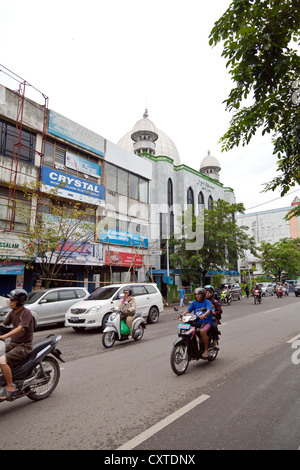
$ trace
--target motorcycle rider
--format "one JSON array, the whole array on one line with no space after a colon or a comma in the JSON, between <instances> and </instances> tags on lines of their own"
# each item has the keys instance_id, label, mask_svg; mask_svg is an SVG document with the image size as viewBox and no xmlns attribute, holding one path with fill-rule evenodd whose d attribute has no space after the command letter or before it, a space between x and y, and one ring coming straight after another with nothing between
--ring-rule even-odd
<instances>
[{"instance_id":1,"label":"motorcycle rider","mask_svg":"<svg viewBox=\"0 0 300 470\"><path fill-rule=\"evenodd\" d=\"M11 369L27 357L32 348L32 344L34 327L34 321L30 310L24 307L24 305L28 298L27 293L24 289L14 289L8 294L11 310L3 322L3 325L7 326L11 324L13 325L13 329L7 333L0 336L0 340L4 340L7 338L11 338L10 343L6 344L6 352L0 359L0 368L7 385L4 394L0 397L0 401L9 399L15 390L15 387L12 380L12 373Z\"/></svg>"},{"instance_id":2,"label":"motorcycle rider","mask_svg":"<svg viewBox=\"0 0 300 470\"><path fill-rule=\"evenodd\" d=\"M121 321L125 320L126 324L130 330L130 332L128 336L128 338L132 338L132 323L135 316L136 310L136 304L135 300L132 296L132 290L130 289L125 289L124 292L124 297L122 300L120 306L119 304L119 309L123 311L120 312L121 317Z\"/></svg>"},{"instance_id":3,"label":"motorcycle rider","mask_svg":"<svg viewBox=\"0 0 300 470\"><path fill-rule=\"evenodd\" d=\"M258 290L259 291L259 295L258 295L260 303L262 299L262 290L261 286L257 284L254 290Z\"/></svg>"},{"instance_id":4,"label":"motorcycle rider","mask_svg":"<svg viewBox=\"0 0 300 470\"><path fill-rule=\"evenodd\" d=\"M182 315L189 313L193 311L198 318L199 319L200 331L201 338L203 342L204 346L204 352L202 355L203 358L207 358L209 354L208 351L208 338L207 333L213 324L212 315L212 305L210 301L206 297L206 292L205 288L199 288L201 287L195 289L194 294L196 300L193 301ZM201 312L202 307L206 309L206 312ZM176 317L178 318L181 316L179 315Z\"/></svg>"},{"instance_id":5,"label":"motorcycle rider","mask_svg":"<svg viewBox=\"0 0 300 470\"><path fill-rule=\"evenodd\" d=\"M221 324L221 321L222 309L219 302L214 298L215 291L212 285L207 285L203 288L206 290L206 299L207 299L211 302L212 306L213 324L212 329L214 345L215 349L219 350L218 339L218 324Z\"/></svg>"}]
</instances>

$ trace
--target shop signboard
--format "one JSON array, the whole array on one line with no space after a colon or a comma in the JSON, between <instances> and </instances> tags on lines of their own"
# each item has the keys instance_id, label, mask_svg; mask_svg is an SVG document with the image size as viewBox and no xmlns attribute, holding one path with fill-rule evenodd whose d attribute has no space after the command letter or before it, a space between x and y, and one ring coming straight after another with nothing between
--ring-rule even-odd
<instances>
[{"instance_id":1,"label":"shop signboard","mask_svg":"<svg viewBox=\"0 0 300 470\"><path fill-rule=\"evenodd\" d=\"M65 165L66 167L85 174L96 178L100 178L101 174L101 165L95 163L80 157L72 153L68 152L66 152Z\"/></svg>"},{"instance_id":2,"label":"shop signboard","mask_svg":"<svg viewBox=\"0 0 300 470\"><path fill-rule=\"evenodd\" d=\"M100 233L100 242L105 243L111 243L115 245L120 245L137 247L146 248L148 247L148 238L139 234L135 233L131 233L110 229L104 230Z\"/></svg>"},{"instance_id":3,"label":"shop signboard","mask_svg":"<svg viewBox=\"0 0 300 470\"><path fill-rule=\"evenodd\" d=\"M57 195L62 197L100 206L105 206L105 186L92 182L82 178L77 177L42 165L42 191L47 192L54 188L57 188Z\"/></svg>"},{"instance_id":4,"label":"shop signboard","mask_svg":"<svg viewBox=\"0 0 300 470\"><path fill-rule=\"evenodd\" d=\"M105 264L108 265L121 266L125 266L129 267L131 266L138 267L142 267L143 265L143 255L132 253L121 252L117 251L107 250L105 254Z\"/></svg>"}]
</instances>

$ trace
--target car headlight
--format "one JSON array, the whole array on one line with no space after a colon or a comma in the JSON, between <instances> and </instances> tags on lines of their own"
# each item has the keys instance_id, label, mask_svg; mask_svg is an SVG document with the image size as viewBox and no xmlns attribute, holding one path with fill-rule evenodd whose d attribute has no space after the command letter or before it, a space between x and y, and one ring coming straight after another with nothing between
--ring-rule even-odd
<instances>
[{"instance_id":1,"label":"car headlight","mask_svg":"<svg viewBox=\"0 0 300 470\"><path fill-rule=\"evenodd\" d=\"M93 307L92 307L85 312L87 314L93 314L97 313L98 310L101 309L101 306L95 306Z\"/></svg>"}]
</instances>

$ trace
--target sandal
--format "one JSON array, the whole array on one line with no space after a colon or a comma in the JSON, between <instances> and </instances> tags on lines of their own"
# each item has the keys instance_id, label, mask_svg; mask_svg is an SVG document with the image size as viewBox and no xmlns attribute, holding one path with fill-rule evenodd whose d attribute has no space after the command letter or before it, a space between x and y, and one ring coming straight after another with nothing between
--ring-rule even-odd
<instances>
[{"instance_id":1,"label":"sandal","mask_svg":"<svg viewBox=\"0 0 300 470\"><path fill-rule=\"evenodd\" d=\"M0 402L4 401L8 401L10 400L12 396L17 390L12 391L8 391L5 389L2 396L0 398Z\"/></svg>"},{"instance_id":2,"label":"sandal","mask_svg":"<svg viewBox=\"0 0 300 470\"><path fill-rule=\"evenodd\" d=\"M202 356L202 358L207 359L209 357L209 353L203 353Z\"/></svg>"}]
</instances>

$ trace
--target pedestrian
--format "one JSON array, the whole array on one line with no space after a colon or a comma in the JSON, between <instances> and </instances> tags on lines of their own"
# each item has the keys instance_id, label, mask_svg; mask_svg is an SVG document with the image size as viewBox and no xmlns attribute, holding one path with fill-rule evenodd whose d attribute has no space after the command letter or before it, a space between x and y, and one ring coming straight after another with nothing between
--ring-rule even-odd
<instances>
[{"instance_id":1,"label":"pedestrian","mask_svg":"<svg viewBox=\"0 0 300 470\"><path fill-rule=\"evenodd\" d=\"M179 291L178 289L178 297L180 301L180 305L178 306L182 307L184 306L185 292L185 290L181 284Z\"/></svg>"},{"instance_id":2,"label":"pedestrian","mask_svg":"<svg viewBox=\"0 0 300 470\"><path fill-rule=\"evenodd\" d=\"M249 298L249 290L248 283L245 288L245 293L246 291L247 298Z\"/></svg>"}]
</instances>

